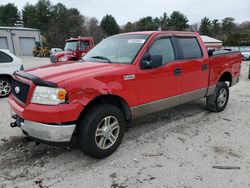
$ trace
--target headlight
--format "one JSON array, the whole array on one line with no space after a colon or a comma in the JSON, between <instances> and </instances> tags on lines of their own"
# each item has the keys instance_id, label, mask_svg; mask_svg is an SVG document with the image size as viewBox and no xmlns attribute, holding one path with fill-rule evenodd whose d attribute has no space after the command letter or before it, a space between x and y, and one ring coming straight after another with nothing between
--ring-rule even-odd
<instances>
[{"instance_id":1,"label":"headlight","mask_svg":"<svg viewBox=\"0 0 250 188\"><path fill-rule=\"evenodd\" d=\"M64 56L64 57L59 58L58 62L59 61L67 61L67 57Z\"/></svg>"},{"instance_id":2,"label":"headlight","mask_svg":"<svg viewBox=\"0 0 250 188\"><path fill-rule=\"evenodd\" d=\"M66 98L67 94L66 90L62 88L55 88L40 86L36 86L35 91L34 89L33 95L31 101L33 103L41 104L52 105L56 105L61 104L66 102Z\"/></svg>"}]
</instances>

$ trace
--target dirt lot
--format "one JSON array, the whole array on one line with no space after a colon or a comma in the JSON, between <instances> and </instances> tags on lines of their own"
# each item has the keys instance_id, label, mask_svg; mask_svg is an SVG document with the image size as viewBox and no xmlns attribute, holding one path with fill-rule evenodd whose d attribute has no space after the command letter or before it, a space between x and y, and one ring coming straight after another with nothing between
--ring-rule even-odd
<instances>
[{"instance_id":1,"label":"dirt lot","mask_svg":"<svg viewBox=\"0 0 250 188\"><path fill-rule=\"evenodd\" d=\"M133 127L128 130L121 146L112 156L102 160L96 160L85 156L77 149L55 147L44 145L37 145L25 137L18 128L11 129L9 125L11 121L7 99L0 99L0 187L37 187L41 188L54 187L62 188L75 187L111 187L115 188L134 187L227 187L250 187L250 81L247 77L249 62L244 62L242 66L242 75L241 82L231 89L231 96L226 110L220 113L211 113L205 110L204 100L196 101L185 105L143 118L134 122ZM48 63L48 59L24 57L25 68L42 65ZM240 167L240 169L226 170L211 168L216 165Z\"/></svg>"}]
</instances>

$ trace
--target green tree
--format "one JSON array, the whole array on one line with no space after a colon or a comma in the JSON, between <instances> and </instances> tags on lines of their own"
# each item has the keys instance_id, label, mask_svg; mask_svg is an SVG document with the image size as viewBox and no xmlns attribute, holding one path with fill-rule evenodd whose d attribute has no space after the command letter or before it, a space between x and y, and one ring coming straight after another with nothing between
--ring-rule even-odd
<instances>
[{"instance_id":1,"label":"green tree","mask_svg":"<svg viewBox=\"0 0 250 188\"><path fill-rule=\"evenodd\" d=\"M38 28L37 21L38 23L37 19L36 6L32 5L28 3L25 3L27 4L23 7L22 14L22 19L24 23L24 25L25 27Z\"/></svg>"},{"instance_id":2,"label":"green tree","mask_svg":"<svg viewBox=\"0 0 250 188\"><path fill-rule=\"evenodd\" d=\"M12 3L9 3L5 5L1 5L0 8L0 25L3 26L15 26L13 25L17 22L16 21L20 20L20 15L16 6Z\"/></svg>"},{"instance_id":3,"label":"green tree","mask_svg":"<svg viewBox=\"0 0 250 188\"><path fill-rule=\"evenodd\" d=\"M22 11L24 26L27 27L31 27L40 29L42 32L42 33L46 35L51 24L52 16L51 17L52 9L52 5L50 1L48 0L40 0L34 5L32 5L28 3L25 5Z\"/></svg>"},{"instance_id":4,"label":"green tree","mask_svg":"<svg viewBox=\"0 0 250 188\"><path fill-rule=\"evenodd\" d=\"M160 17L160 26L162 31L168 30L169 28L169 19L166 12L164 12L162 17Z\"/></svg>"},{"instance_id":5,"label":"green tree","mask_svg":"<svg viewBox=\"0 0 250 188\"><path fill-rule=\"evenodd\" d=\"M48 31L50 24L51 18L51 14L52 6L50 1L48 0L39 0L36 5L37 22L37 26L42 32L46 33Z\"/></svg>"},{"instance_id":6,"label":"green tree","mask_svg":"<svg viewBox=\"0 0 250 188\"><path fill-rule=\"evenodd\" d=\"M212 35L213 37L217 37L221 32L221 25L218 19L214 19L212 22Z\"/></svg>"},{"instance_id":7,"label":"green tree","mask_svg":"<svg viewBox=\"0 0 250 188\"><path fill-rule=\"evenodd\" d=\"M135 23L127 22L127 23L124 27L122 31L123 32L132 32L137 31L136 24Z\"/></svg>"},{"instance_id":8,"label":"green tree","mask_svg":"<svg viewBox=\"0 0 250 188\"><path fill-rule=\"evenodd\" d=\"M199 33L202 35L206 35L211 36L212 34L212 24L210 19L206 17L205 17L201 19L201 24L199 29Z\"/></svg>"},{"instance_id":9,"label":"green tree","mask_svg":"<svg viewBox=\"0 0 250 188\"><path fill-rule=\"evenodd\" d=\"M168 20L169 29L172 30L183 31L187 30L189 26L188 24L188 20L186 16L180 12L178 11L174 11L170 16Z\"/></svg>"},{"instance_id":10,"label":"green tree","mask_svg":"<svg viewBox=\"0 0 250 188\"><path fill-rule=\"evenodd\" d=\"M119 33L120 29L118 24L117 23L115 19L112 15L107 15L103 17L101 21L101 24L100 24L105 33L109 36Z\"/></svg>"},{"instance_id":11,"label":"green tree","mask_svg":"<svg viewBox=\"0 0 250 188\"><path fill-rule=\"evenodd\" d=\"M222 20L222 27L223 37L224 45L239 45L240 43L240 39L241 41L240 37L239 30L234 22L234 18L230 17L227 17Z\"/></svg>"},{"instance_id":12,"label":"green tree","mask_svg":"<svg viewBox=\"0 0 250 188\"><path fill-rule=\"evenodd\" d=\"M158 30L158 23L154 21L159 21L154 19L150 16L147 17L141 18L136 24L137 30L142 31L149 31Z\"/></svg>"},{"instance_id":13,"label":"green tree","mask_svg":"<svg viewBox=\"0 0 250 188\"><path fill-rule=\"evenodd\" d=\"M229 35L233 33L234 33L234 32L236 28L236 24L234 22L234 18L230 17L226 17L226 18L222 20L222 30L224 34Z\"/></svg>"},{"instance_id":14,"label":"green tree","mask_svg":"<svg viewBox=\"0 0 250 188\"><path fill-rule=\"evenodd\" d=\"M51 14L51 19L47 34L48 40L50 44L54 46L63 47L65 43L65 39L72 37L77 37L83 34L84 20L83 16L80 13L77 9L67 9L67 8L64 4L60 3L59 3L52 7Z\"/></svg>"},{"instance_id":15,"label":"green tree","mask_svg":"<svg viewBox=\"0 0 250 188\"><path fill-rule=\"evenodd\" d=\"M239 30L241 31L239 31L241 36L240 39L240 45L246 46L250 46L250 21L246 21L239 25Z\"/></svg>"}]
</instances>

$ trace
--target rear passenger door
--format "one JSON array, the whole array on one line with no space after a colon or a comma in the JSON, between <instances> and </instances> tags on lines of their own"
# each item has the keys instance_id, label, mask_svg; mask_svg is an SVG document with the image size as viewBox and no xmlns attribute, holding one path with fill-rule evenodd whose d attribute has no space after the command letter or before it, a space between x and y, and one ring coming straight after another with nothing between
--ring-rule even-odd
<instances>
[{"instance_id":1,"label":"rear passenger door","mask_svg":"<svg viewBox=\"0 0 250 188\"><path fill-rule=\"evenodd\" d=\"M182 94L181 103L183 103L200 98L204 97L206 94L208 85L209 69L209 60L205 58L200 45L196 37L177 37L176 40L181 52L181 59L182 89Z\"/></svg>"}]
</instances>

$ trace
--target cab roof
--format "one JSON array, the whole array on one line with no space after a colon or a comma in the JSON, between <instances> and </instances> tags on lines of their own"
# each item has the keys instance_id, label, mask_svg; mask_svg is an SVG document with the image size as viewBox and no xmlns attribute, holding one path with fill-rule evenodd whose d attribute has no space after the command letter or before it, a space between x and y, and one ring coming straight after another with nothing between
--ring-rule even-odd
<instances>
[{"instance_id":1,"label":"cab roof","mask_svg":"<svg viewBox=\"0 0 250 188\"><path fill-rule=\"evenodd\" d=\"M136 34L152 35L163 34L178 35L182 35L186 36L188 35L197 36L198 34L197 32L193 32L177 31L140 31L136 32L131 32L119 34L118 35Z\"/></svg>"},{"instance_id":2,"label":"cab roof","mask_svg":"<svg viewBox=\"0 0 250 188\"><path fill-rule=\"evenodd\" d=\"M93 41L93 37L82 37L78 36L80 37L67 39L64 41L68 42L66 41Z\"/></svg>"}]
</instances>

